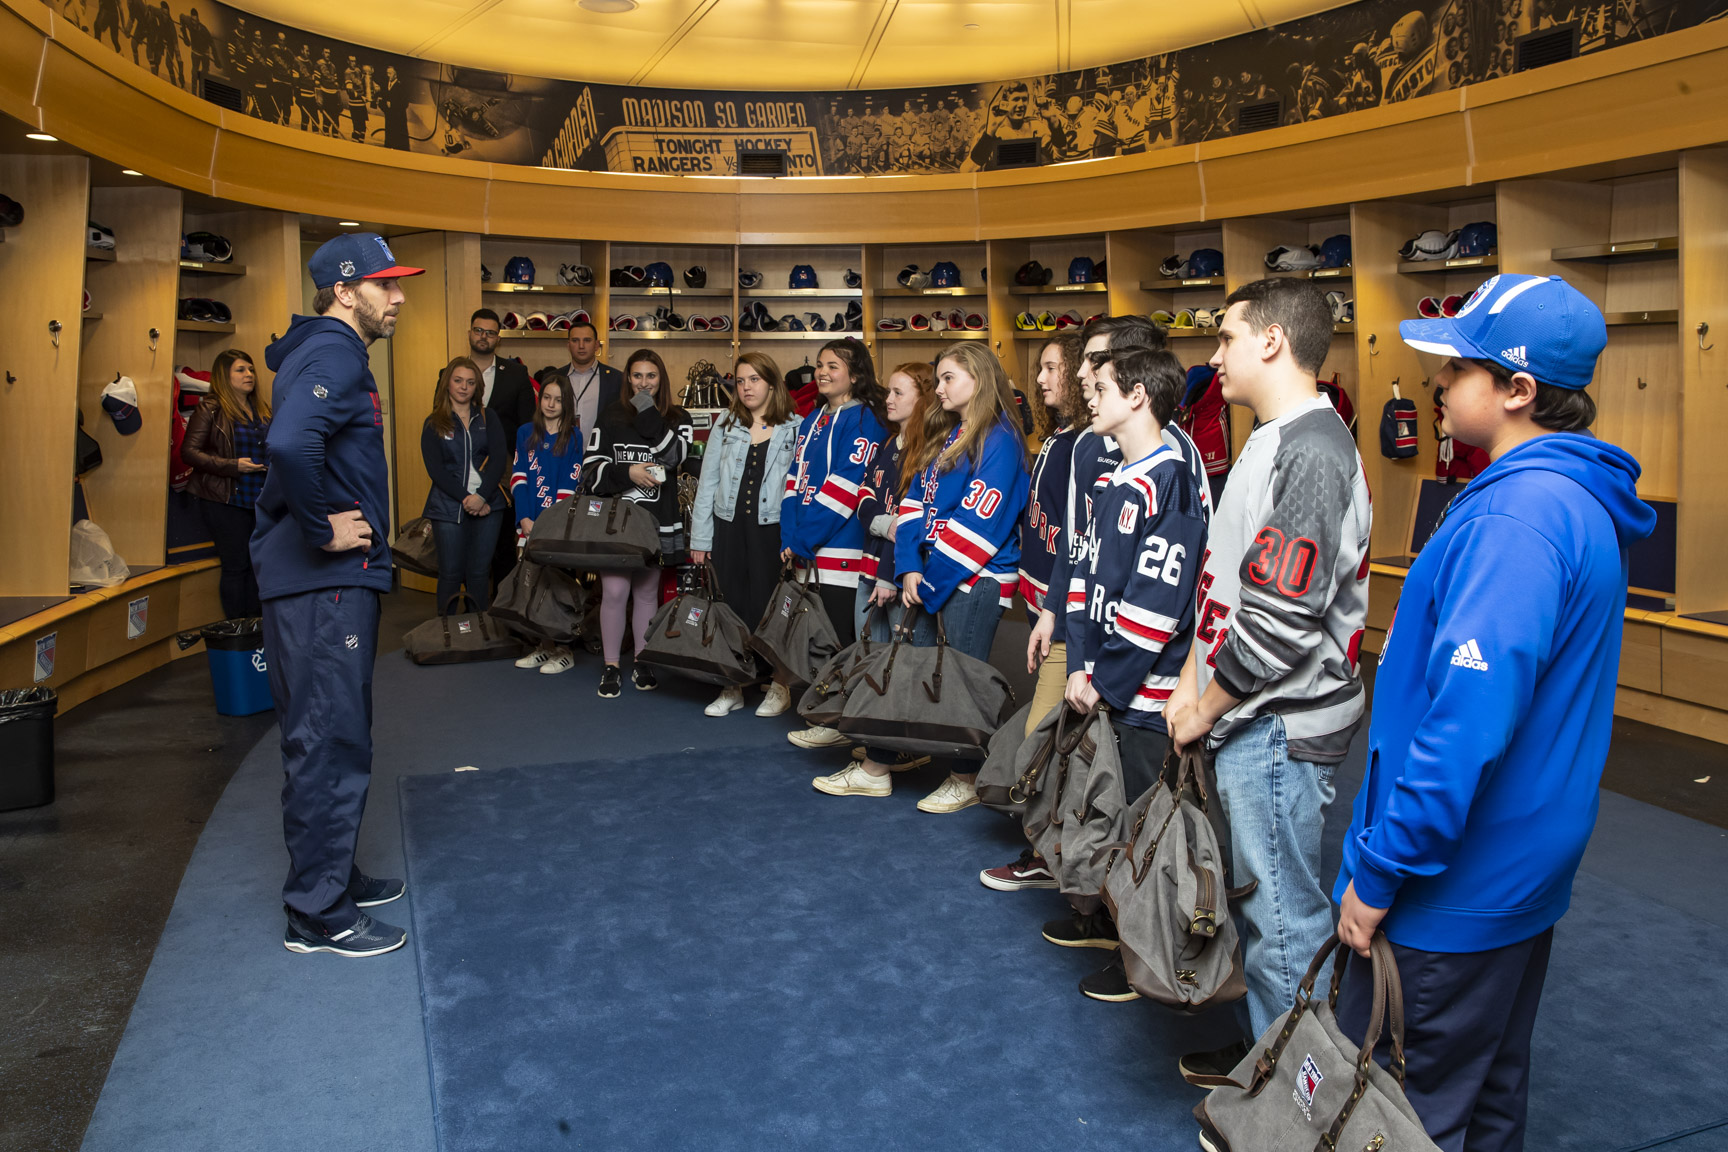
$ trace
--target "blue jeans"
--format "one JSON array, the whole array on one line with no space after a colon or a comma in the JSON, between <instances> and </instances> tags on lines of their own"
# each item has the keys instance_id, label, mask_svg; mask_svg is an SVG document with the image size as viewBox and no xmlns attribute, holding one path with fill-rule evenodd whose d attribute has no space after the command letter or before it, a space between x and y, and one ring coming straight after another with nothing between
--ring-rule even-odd
<instances>
[{"instance_id":1,"label":"blue jeans","mask_svg":"<svg viewBox=\"0 0 1728 1152\"><path fill-rule=\"evenodd\" d=\"M1329 893L1321 878L1321 842L1325 809L1334 801L1333 766L1290 758L1282 718L1265 715L1231 734L1216 751L1214 773L1232 839L1233 884L1240 886L1258 880L1257 890L1234 906L1242 931L1250 1037L1257 1038L1292 1004L1303 974L1334 926Z\"/></svg>"},{"instance_id":2,"label":"blue jeans","mask_svg":"<svg viewBox=\"0 0 1728 1152\"><path fill-rule=\"evenodd\" d=\"M1000 582L988 576L979 580L970 593L955 590L940 612L949 647L985 662L989 661L995 633L1003 611L1000 601ZM935 647L938 641L936 622L930 611L918 610L911 640L914 647ZM898 625L906 609L903 602L897 602L879 615L871 636L872 640L889 640L889 627ZM891 763L896 753L867 747L867 756L876 763ZM952 772L975 772L978 766L974 761L944 761ZM859 593L858 604L862 606L865 593Z\"/></svg>"},{"instance_id":3,"label":"blue jeans","mask_svg":"<svg viewBox=\"0 0 1728 1152\"><path fill-rule=\"evenodd\" d=\"M480 612L489 608L490 568L501 524L509 516L507 511L495 509L488 515L480 517L465 515L460 522L434 521L433 528L438 554L437 598L440 612L447 611L449 602L464 586Z\"/></svg>"}]
</instances>

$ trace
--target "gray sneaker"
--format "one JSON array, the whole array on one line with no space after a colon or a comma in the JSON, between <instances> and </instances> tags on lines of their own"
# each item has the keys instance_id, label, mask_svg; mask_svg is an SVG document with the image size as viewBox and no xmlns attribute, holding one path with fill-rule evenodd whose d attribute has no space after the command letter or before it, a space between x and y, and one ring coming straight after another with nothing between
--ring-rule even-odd
<instances>
[{"instance_id":1,"label":"gray sneaker","mask_svg":"<svg viewBox=\"0 0 1728 1152\"><path fill-rule=\"evenodd\" d=\"M322 927L313 925L290 912L284 939L284 947L291 952L301 953L328 952L347 957L366 957L378 955L399 949L406 943L407 935L404 929L376 921L363 912L350 928L327 935Z\"/></svg>"}]
</instances>

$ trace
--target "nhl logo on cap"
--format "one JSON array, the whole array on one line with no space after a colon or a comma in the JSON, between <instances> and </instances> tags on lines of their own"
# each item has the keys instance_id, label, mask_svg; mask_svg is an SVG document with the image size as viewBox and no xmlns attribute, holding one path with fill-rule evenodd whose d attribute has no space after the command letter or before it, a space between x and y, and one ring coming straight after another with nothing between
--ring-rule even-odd
<instances>
[{"instance_id":1,"label":"nhl logo on cap","mask_svg":"<svg viewBox=\"0 0 1728 1152\"><path fill-rule=\"evenodd\" d=\"M352 261L345 260L340 263L340 270L343 276L348 277L354 276L356 268Z\"/></svg>"}]
</instances>

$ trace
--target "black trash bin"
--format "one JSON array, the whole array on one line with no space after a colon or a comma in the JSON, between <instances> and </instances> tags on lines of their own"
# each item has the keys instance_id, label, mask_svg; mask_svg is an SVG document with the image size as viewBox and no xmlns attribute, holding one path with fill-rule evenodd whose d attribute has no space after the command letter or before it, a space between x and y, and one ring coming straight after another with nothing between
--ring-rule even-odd
<instances>
[{"instance_id":1,"label":"black trash bin","mask_svg":"<svg viewBox=\"0 0 1728 1152\"><path fill-rule=\"evenodd\" d=\"M49 687L0 691L0 812L46 805L54 801L54 754L53 721L57 706L57 694Z\"/></svg>"}]
</instances>

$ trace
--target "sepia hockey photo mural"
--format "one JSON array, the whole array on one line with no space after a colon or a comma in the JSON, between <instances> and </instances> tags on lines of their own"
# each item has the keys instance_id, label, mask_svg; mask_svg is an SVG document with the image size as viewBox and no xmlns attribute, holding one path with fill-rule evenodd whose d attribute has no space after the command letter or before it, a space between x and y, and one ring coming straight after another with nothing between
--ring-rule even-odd
<instances>
[{"instance_id":1,"label":"sepia hockey photo mural","mask_svg":"<svg viewBox=\"0 0 1728 1152\"><path fill-rule=\"evenodd\" d=\"M381 147L491 162L638 173L728 175L736 172L739 150L785 151L791 175L943 173L995 167L1001 143L1021 142L1015 162L1051 163L1132 153L1237 134L1241 109L1259 113L1254 128L1314 119L1455 88L1512 72L1516 38L1533 31L1575 28L1581 55L1695 26L1728 13L1728 0L1473 0L1413 6L1410 0L1367 0L1275 27L1184 50L1105 66L976 85L790 94L654 89L538 78L464 68L369 49L312 35L205 0L50 0L51 6L100 42L171 83L281 125Z\"/></svg>"}]
</instances>

